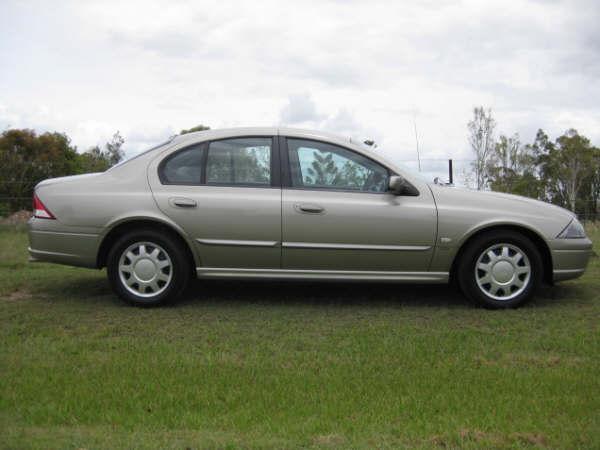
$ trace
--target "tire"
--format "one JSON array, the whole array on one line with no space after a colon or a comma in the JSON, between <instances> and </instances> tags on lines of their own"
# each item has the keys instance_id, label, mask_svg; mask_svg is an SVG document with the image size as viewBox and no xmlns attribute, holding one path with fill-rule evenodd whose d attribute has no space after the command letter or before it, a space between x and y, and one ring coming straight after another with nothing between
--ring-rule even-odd
<instances>
[{"instance_id":1,"label":"tire","mask_svg":"<svg viewBox=\"0 0 600 450\"><path fill-rule=\"evenodd\" d=\"M540 253L532 241L521 233L508 230L504 231L498 230L488 232L477 237L467 245L458 262L456 276L462 292L472 301L482 306L493 309L515 308L530 300L540 285L543 277L543 266Z\"/></svg>"},{"instance_id":2,"label":"tire","mask_svg":"<svg viewBox=\"0 0 600 450\"><path fill-rule=\"evenodd\" d=\"M151 229L141 229L127 233L117 240L109 251L107 262L107 275L113 291L126 302L135 306L156 306L172 302L178 298L184 291L189 283L191 268L189 259L185 250L180 242L168 234Z\"/></svg>"}]
</instances>

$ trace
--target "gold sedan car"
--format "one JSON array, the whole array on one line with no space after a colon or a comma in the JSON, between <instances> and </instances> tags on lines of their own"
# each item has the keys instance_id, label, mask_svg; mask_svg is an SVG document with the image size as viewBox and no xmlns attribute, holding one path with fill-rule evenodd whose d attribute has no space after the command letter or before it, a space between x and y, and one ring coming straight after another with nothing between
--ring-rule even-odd
<instances>
[{"instance_id":1,"label":"gold sedan car","mask_svg":"<svg viewBox=\"0 0 600 450\"><path fill-rule=\"evenodd\" d=\"M454 279L468 298L494 309L518 306L531 297L539 285L579 277L585 270L592 246L576 216L564 209L524 197L488 192L479 192L431 183L391 163L352 140L319 132L279 128L243 128L205 131L178 136L105 172L46 180L37 185L34 196L35 215L29 223L30 259L94 268L105 268L115 293L133 305L156 305L178 298L193 275L202 278L237 278L444 283Z\"/></svg>"}]
</instances>

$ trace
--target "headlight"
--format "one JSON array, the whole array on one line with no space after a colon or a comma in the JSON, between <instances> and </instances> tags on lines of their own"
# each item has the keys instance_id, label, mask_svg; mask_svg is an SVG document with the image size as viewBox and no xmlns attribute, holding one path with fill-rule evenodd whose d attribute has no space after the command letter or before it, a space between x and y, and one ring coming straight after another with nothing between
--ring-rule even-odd
<instances>
[{"instance_id":1,"label":"headlight","mask_svg":"<svg viewBox=\"0 0 600 450\"><path fill-rule=\"evenodd\" d=\"M557 238L564 239L568 239L585 238L586 236L584 228L582 224L575 218L574 218L561 233L558 234Z\"/></svg>"}]
</instances>

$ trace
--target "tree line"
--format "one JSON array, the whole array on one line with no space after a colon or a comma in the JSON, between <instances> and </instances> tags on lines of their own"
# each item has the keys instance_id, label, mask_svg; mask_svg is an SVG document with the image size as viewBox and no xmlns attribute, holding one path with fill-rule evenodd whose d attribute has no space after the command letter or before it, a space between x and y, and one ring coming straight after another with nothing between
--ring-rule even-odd
<instances>
[{"instance_id":1,"label":"tree line","mask_svg":"<svg viewBox=\"0 0 600 450\"><path fill-rule=\"evenodd\" d=\"M123 146L124 140L118 130L103 147L95 146L84 152L78 152L76 147L72 145L69 138L65 133L49 132L38 134L32 129L10 129L4 131L0 136L0 212L12 212L22 209L30 209L34 186L40 181L49 178L93 172L102 172L123 159L124 155Z\"/></svg>"},{"instance_id":2,"label":"tree line","mask_svg":"<svg viewBox=\"0 0 600 450\"><path fill-rule=\"evenodd\" d=\"M468 124L469 143L475 156L472 166L475 188L516 194L538 199L564 207L588 219L596 220L599 214L600 182L600 149L592 145L590 140L572 128L553 140L540 128L537 133L533 142L526 144L522 143L518 134L510 136L500 135L496 138L495 132L496 126L491 110L478 107L473 110L473 118Z\"/></svg>"},{"instance_id":3,"label":"tree line","mask_svg":"<svg viewBox=\"0 0 600 450\"><path fill-rule=\"evenodd\" d=\"M532 143L522 143L518 134L496 136L496 122L490 109L476 107L468 127L469 142L475 157L468 178L477 189L488 189L531 197L567 208L587 218L596 220L599 216L600 178L600 149L592 145L589 139L572 129L552 140L542 129L538 131ZM34 187L39 181L48 178L103 171L122 160L124 156L123 146L125 141L118 130L104 146L95 146L81 153L65 133L49 132L39 134L30 129L7 129L0 136L0 213L29 208ZM211 129L203 124L187 129L181 130L180 134Z\"/></svg>"}]
</instances>

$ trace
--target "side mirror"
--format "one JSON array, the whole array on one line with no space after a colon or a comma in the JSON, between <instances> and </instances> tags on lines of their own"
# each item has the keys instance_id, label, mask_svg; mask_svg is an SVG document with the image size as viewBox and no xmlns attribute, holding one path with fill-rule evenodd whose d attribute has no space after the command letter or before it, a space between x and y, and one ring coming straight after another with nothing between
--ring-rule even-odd
<instances>
[{"instance_id":1,"label":"side mirror","mask_svg":"<svg viewBox=\"0 0 600 450\"><path fill-rule=\"evenodd\" d=\"M389 178L388 190L397 195L402 195L403 192L406 185L403 177L396 175L394 175Z\"/></svg>"}]
</instances>

